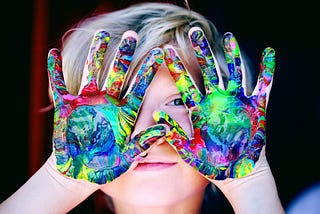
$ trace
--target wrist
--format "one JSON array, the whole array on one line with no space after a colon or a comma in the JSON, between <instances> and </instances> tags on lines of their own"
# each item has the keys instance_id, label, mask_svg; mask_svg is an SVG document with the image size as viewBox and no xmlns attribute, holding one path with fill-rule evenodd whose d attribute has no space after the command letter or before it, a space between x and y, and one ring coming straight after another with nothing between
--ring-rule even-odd
<instances>
[{"instance_id":1,"label":"wrist","mask_svg":"<svg viewBox=\"0 0 320 214\"><path fill-rule=\"evenodd\" d=\"M244 213L248 214L253 213L266 213L283 214L285 213L280 201L277 191L277 187L270 168L268 163L264 154L262 154L253 171L245 177L233 179L228 179L220 181L212 180L213 183L221 190L232 206L236 214Z\"/></svg>"},{"instance_id":2,"label":"wrist","mask_svg":"<svg viewBox=\"0 0 320 214\"><path fill-rule=\"evenodd\" d=\"M66 213L68 212L83 201L90 195L100 187L87 181L69 178L61 174L55 167L55 158L53 153L39 170L21 187L12 195L1 204L0 209L0 213L4 212L5 213L46 213L54 211L56 213Z\"/></svg>"},{"instance_id":3,"label":"wrist","mask_svg":"<svg viewBox=\"0 0 320 214\"><path fill-rule=\"evenodd\" d=\"M73 194L78 196L80 198L86 198L94 192L100 188L100 186L98 185L85 180L71 178L64 175L60 172L58 170L56 167L56 159L54 155L54 153L51 154L51 155L43 166L47 174L50 175L50 180L51 184L55 187L56 190L65 192L69 194Z\"/></svg>"}]
</instances>

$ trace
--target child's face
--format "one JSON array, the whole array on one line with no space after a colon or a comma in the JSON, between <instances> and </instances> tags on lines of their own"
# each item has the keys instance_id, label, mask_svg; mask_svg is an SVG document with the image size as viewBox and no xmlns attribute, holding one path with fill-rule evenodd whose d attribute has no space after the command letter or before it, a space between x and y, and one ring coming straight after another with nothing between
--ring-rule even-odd
<instances>
[{"instance_id":1,"label":"child's face","mask_svg":"<svg viewBox=\"0 0 320 214\"><path fill-rule=\"evenodd\" d=\"M162 206L175 204L188 198L192 198L196 197L202 199L204 190L209 181L182 160L174 148L162 139L157 141L149 151L147 157L140 161L144 163L133 163L129 171L104 187L103 191L112 197L115 203L119 202L133 205L144 206ZM149 127L155 125L152 114L156 111L164 111L179 123L189 135L192 135L192 129L188 114L184 106L174 81L170 75L168 69L164 63L156 74L145 96L132 136Z\"/></svg>"}]
</instances>

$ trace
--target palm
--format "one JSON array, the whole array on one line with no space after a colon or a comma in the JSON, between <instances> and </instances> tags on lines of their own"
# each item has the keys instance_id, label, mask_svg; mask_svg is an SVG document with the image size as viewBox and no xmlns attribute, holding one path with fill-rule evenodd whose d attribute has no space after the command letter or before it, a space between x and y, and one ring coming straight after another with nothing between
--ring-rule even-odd
<instances>
[{"instance_id":1,"label":"palm","mask_svg":"<svg viewBox=\"0 0 320 214\"><path fill-rule=\"evenodd\" d=\"M243 91L239 91L234 94L226 93L216 88L212 92L212 93L206 96L204 100L198 104L199 112L197 111L192 113L193 122L193 126L196 132L200 131L202 139L206 142L205 146L207 159L206 161L214 165L223 168L245 157L250 157L250 159L256 159L256 158L255 147L261 147L264 143L264 139L257 139L258 126L265 121L265 111L258 111L258 105L256 102L256 96L252 97L248 97L244 96Z\"/></svg>"}]
</instances>

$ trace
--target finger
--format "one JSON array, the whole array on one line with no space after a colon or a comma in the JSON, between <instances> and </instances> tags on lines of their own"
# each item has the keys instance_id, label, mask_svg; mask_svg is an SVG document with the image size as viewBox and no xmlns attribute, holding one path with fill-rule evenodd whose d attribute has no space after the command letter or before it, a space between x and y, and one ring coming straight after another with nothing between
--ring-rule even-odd
<instances>
[{"instance_id":1,"label":"finger","mask_svg":"<svg viewBox=\"0 0 320 214\"><path fill-rule=\"evenodd\" d=\"M186 133L178 123L174 120L167 114L164 112L155 112L153 116L155 121L158 123L156 124L161 124L165 125L169 128L169 132L167 132L166 137L166 141L175 148L183 160L189 164L195 165L193 164L197 163L197 160L190 146L190 141L188 138Z\"/></svg>"},{"instance_id":2,"label":"finger","mask_svg":"<svg viewBox=\"0 0 320 214\"><path fill-rule=\"evenodd\" d=\"M83 71L82 79L79 91L78 95L79 94L87 94L96 93L98 89L97 84L97 75L98 73L101 69L105 54L110 37L109 33L104 30L99 30L97 31L96 31L92 40Z\"/></svg>"},{"instance_id":3,"label":"finger","mask_svg":"<svg viewBox=\"0 0 320 214\"><path fill-rule=\"evenodd\" d=\"M165 59L168 69L175 82L182 99L187 108L191 108L197 105L201 100L202 95L194 82L191 77L186 70L181 60L172 46L168 45L164 47Z\"/></svg>"},{"instance_id":4,"label":"finger","mask_svg":"<svg viewBox=\"0 0 320 214\"><path fill-rule=\"evenodd\" d=\"M159 112L155 112L153 115L153 117L156 123L159 124L165 125L168 127L168 131L167 136L176 136L176 134L186 139L188 138L188 136L187 134L180 125L167 114L167 113L161 111Z\"/></svg>"},{"instance_id":5,"label":"finger","mask_svg":"<svg viewBox=\"0 0 320 214\"><path fill-rule=\"evenodd\" d=\"M126 104L123 108L123 109L130 117L135 118L139 108L141 104L146 91L153 79L155 74L161 65L163 61L163 53L162 49L158 48L154 48L156 49L151 50L149 54L144 61L136 75L124 97Z\"/></svg>"},{"instance_id":6,"label":"finger","mask_svg":"<svg viewBox=\"0 0 320 214\"><path fill-rule=\"evenodd\" d=\"M157 48L149 53L137 74L133 83L131 87L126 94L123 100L122 99L120 103L118 100L113 100L114 103L121 106L119 113L121 115L119 120L120 126L119 131L121 135L125 137L129 135L134 124L145 93L153 78L158 68L161 64L163 60L163 53L161 49ZM113 98L109 97L109 100Z\"/></svg>"},{"instance_id":7,"label":"finger","mask_svg":"<svg viewBox=\"0 0 320 214\"><path fill-rule=\"evenodd\" d=\"M138 34L133 31L126 31L123 35L121 41L119 45L119 48L116 54L112 64L111 63L106 81L104 85L105 85L107 95L113 98L118 99L123 85L126 73L129 67L132 60L133 55L135 51L137 42Z\"/></svg>"},{"instance_id":8,"label":"finger","mask_svg":"<svg viewBox=\"0 0 320 214\"><path fill-rule=\"evenodd\" d=\"M220 88L224 89L221 73L219 67L216 63L216 59L210 47L210 45L203 31L198 27L194 27L189 30L189 38L190 40L199 64L201 68L202 74L203 75L205 88L207 88L207 90L211 90L210 87L219 85L221 87Z\"/></svg>"},{"instance_id":9,"label":"finger","mask_svg":"<svg viewBox=\"0 0 320 214\"><path fill-rule=\"evenodd\" d=\"M260 69L259 77L258 78L258 82L253 92L253 95L257 95L258 97L259 105L266 108L268 101L272 85L275 67L275 51L273 48L269 47L265 49L264 50L261 56Z\"/></svg>"},{"instance_id":10,"label":"finger","mask_svg":"<svg viewBox=\"0 0 320 214\"><path fill-rule=\"evenodd\" d=\"M57 99L62 95L64 95L68 94L68 92L65 83L62 70L62 58L61 53L58 49L54 48L49 51L48 55L47 64L47 69L49 81L53 99L55 106L56 106Z\"/></svg>"},{"instance_id":11,"label":"finger","mask_svg":"<svg viewBox=\"0 0 320 214\"><path fill-rule=\"evenodd\" d=\"M242 71L242 65L241 60L240 49L236 39L231 32L228 32L224 34L223 39L225 55L226 61L228 66L229 74L230 74L228 84L227 91L232 91L238 89L242 84L242 76L244 76L244 74Z\"/></svg>"},{"instance_id":12,"label":"finger","mask_svg":"<svg viewBox=\"0 0 320 214\"><path fill-rule=\"evenodd\" d=\"M133 137L129 144L135 149L128 150L129 152L130 157L133 158L149 149L157 140L165 136L166 134L166 129L167 128L162 125L158 125L147 128L147 129L142 131Z\"/></svg>"}]
</instances>

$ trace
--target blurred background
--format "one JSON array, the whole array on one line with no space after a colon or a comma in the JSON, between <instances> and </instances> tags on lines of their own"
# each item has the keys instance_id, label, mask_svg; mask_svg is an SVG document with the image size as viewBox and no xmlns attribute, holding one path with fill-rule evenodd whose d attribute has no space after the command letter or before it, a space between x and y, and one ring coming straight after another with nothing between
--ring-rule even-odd
<instances>
[{"instance_id":1,"label":"blurred background","mask_svg":"<svg viewBox=\"0 0 320 214\"><path fill-rule=\"evenodd\" d=\"M319 25L315 8L311 0L300 1L296 2L271 0L266 1L212 0L195 1L189 0L191 10L199 12L215 23L220 32L231 31L236 37L242 50L247 52L258 72L261 53L265 47L270 46L276 50L276 70L267 113L267 156L276 181L280 198L285 208L289 207L294 200L310 187L320 181L319 159L320 155L320 135L319 54L319 37L316 32ZM47 53L50 48L59 47L61 37L65 31L82 18L92 13L117 10L142 1L106 0L70 0L66 1L58 0L36 0L25 2L24 7L15 1L8 2L8 6L2 10L7 12L2 14L2 44L1 97L2 119L1 134L2 138L0 150L1 172L0 195L2 202L27 181L30 176L45 162L52 150L51 138L52 126L52 109L47 110L50 105L48 98L48 82L46 68ZM100 195L93 195L69 213L102 213L103 209L99 203ZM184 1L162 1L184 6Z\"/></svg>"}]
</instances>

